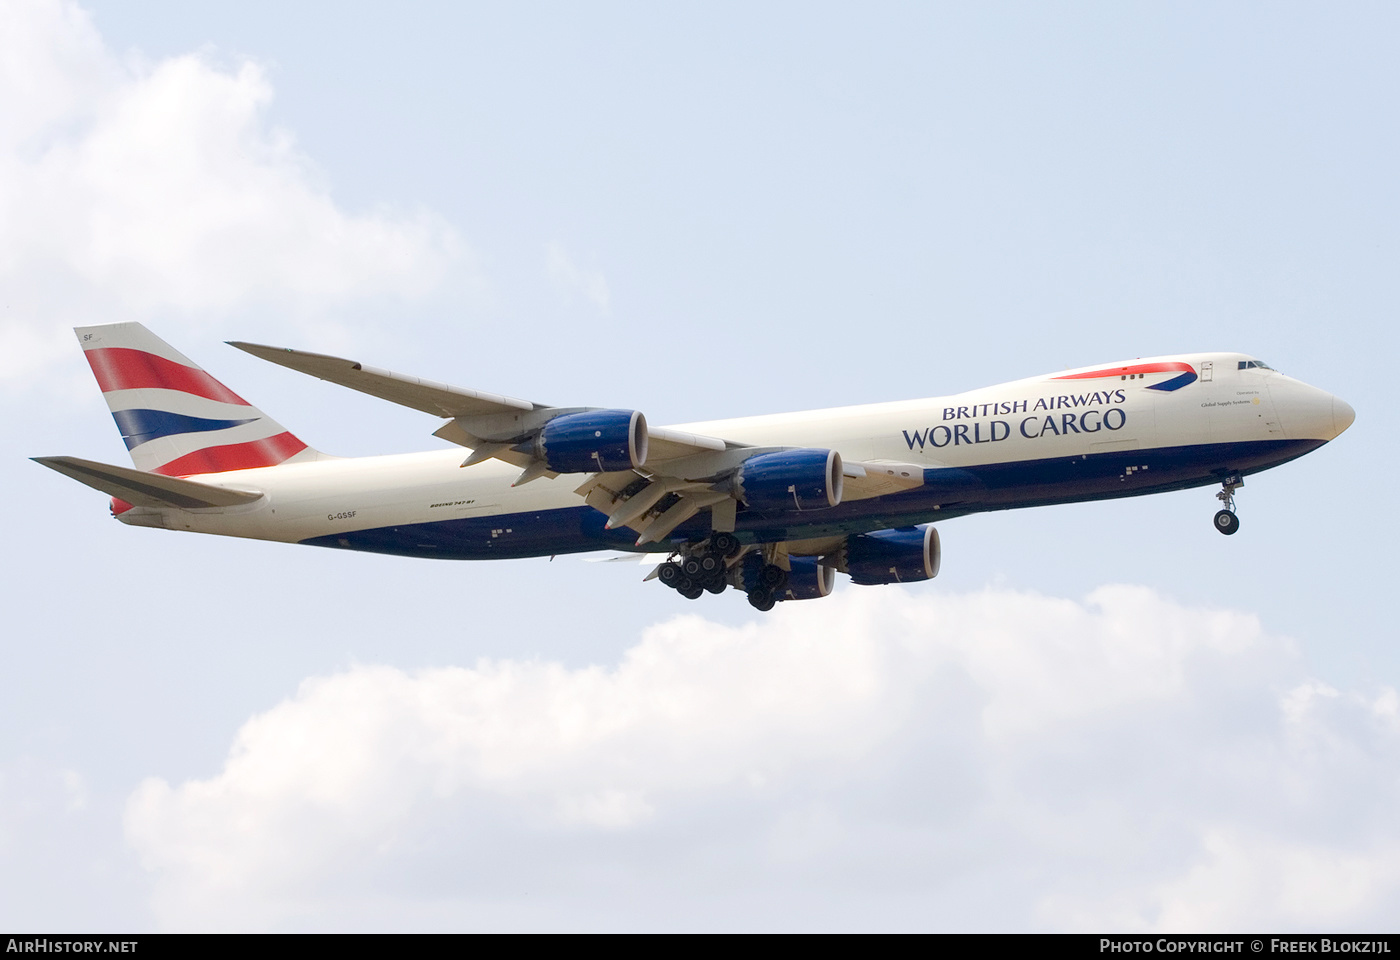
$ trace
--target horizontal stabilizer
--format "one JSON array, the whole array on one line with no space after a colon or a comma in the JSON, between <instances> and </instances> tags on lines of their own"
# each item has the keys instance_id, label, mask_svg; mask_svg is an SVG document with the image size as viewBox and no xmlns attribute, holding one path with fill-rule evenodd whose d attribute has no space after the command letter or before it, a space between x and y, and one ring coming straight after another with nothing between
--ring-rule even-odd
<instances>
[{"instance_id":1,"label":"horizontal stabilizer","mask_svg":"<svg viewBox=\"0 0 1400 960\"><path fill-rule=\"evenodd\" d=\"M477 391L365 366L358 362L332 356L231 340L230 345L262 359L395 403L441 417L466 417L534 410L540 407L528 401Z\"/></svg>"},{"instance_id":2,"label":"horizontal stabilizer","mask_svg":"<svg viewBox=\"0 0 1400 960\"><path fill-rule=\"evenodd\" d=\"M137 506L156 507L176 507L186 509L233 506L261 499L262 493L230 489L173 477L71 457L35 457L34 461L102 492Z\"/></svg>"}]
</instances>

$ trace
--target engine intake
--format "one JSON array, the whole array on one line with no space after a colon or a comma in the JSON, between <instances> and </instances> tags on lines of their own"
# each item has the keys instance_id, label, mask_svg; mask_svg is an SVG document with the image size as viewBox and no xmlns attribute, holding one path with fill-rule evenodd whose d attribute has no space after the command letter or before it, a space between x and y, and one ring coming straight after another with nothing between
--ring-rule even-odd
<instances>
[{"instance_id":1,"label":"engine intake","mask_svg":"<svg viewBox=\"0 0 1400 960\"><path fill-rule=\"evenodd\" d=\"M937 576L941 560L940 536L934 526L922 526L877 531L848 538L846 554L847 571L855 584L876 585L927 580Z\"/></svg>"},{"instance_id":2,"label":"engine intake","mask_svg":"<svg viewBox=\"0 0 1400 960\"><path fill-rule=\"evenodd\" d=\"M835 507L841 502L843 482L843 465L838 451L808 448L763 454L747 459L735 474L735 492L748 506L760 510L796 509L800 511Z\"/></svg>"},{"instance_id":3,"label":"engine intake","mask_svg":"<svg viewBox=\"0 0 1400 960\"><path fill-rule=\"evenodd\" d=\"M645 417L640 412L614 409L590 411L556 417L542 427L535 440L535 455L556 473L585 473L629 470L641 467L647 461L648 435Z\"/></svg>"}]
</instances>

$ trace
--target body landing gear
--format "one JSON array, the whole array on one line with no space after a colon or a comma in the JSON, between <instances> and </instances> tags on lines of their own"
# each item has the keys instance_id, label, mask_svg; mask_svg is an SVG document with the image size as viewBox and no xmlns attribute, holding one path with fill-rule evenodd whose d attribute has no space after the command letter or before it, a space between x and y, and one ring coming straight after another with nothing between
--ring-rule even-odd
<instances>
[{"instance_id":1,"label":"body landing gear","mask_svg":"<svg viewBox=\"0 0 1400 960\"><path fill-rule=\"evenodd\" d=\"M763 612L771 610L776 603L776 598L772 590L764 587L756 587L748 592L747 597L752 606Z\"/></svg>"},{"instance_id":2,"label":"body landing gear","mask_svg":"<svg viewBox=\"0 0 1400 960\"><path fill-rule=\"evenodd\" d=\"M730 585L729 571L726 561L740 551L741 543L730 533L717 533L707 542L686 548L680 557L663 563L658 569L657 575L664 585L674 588L681 596L691 600L698 599L703 593L720 594Z\"/></svg>"},{"instance_id":3,"label":"body landing gear","mask_svg":"<svg viewBox=\"0 0 1400 960\"><path fill-rule=\"evenodd\" d=\"M1237 473L1226 478L1222 484L1222 490L1216 495L1225 508L1217 512L1214 517L1214 527L1221 533L1225 535L1233 535L1239 530L1240 522L1235 512L1234 494L1236 489L1244 485L1243 478Z\"/></svg>"},{"instance_id":4,"label":"body landing gear","mask_svg":"<svg viewBox=\"0 0 1400 960\"><path fill-rule=\"evenodd\" d=\"M682 596L694 600L706 593L721 594L732 584L745 592L750 604L760 611L770 611L782 598L789 579L789 572L774 563L766 562L759 551L745 553L742 545L732 533L718 531L708 540L681 548L672 558L658 567L655 576Z\"/></svg>"}]
</instances>

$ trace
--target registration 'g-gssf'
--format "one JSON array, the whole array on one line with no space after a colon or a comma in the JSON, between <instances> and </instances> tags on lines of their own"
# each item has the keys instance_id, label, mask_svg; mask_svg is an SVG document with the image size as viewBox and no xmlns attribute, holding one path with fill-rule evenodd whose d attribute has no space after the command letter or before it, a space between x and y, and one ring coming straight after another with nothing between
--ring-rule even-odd
<instances>
[{"instance_id":1,"label":"registration 'g-gssf'","mask_svg":"<svg viewBox=\"0 0 1400 960\"><path fill-rule=\"evenodd\" d=\"M648 575L690 599L736 587L756 608L828 595L839 572L866 586L934 578L941 562L937 522L973 513L1218 486L1214 526L1225 535L1239 530L1234 498L1245 477L1309 453L1341 434L1355 419L1348 403L1242 354L1202 353L1110 363L1016 381L952 396L670 426L651 425L640 410L550 406L397 374L348 359L247 343L232 345L263 359L440 418L443 449L417 454L341 459L313 448L136 322L78 328L76 333L135 465L129 468L70 457L37 457L36 461L110 496L113 516L126 524L418 557L483 560L618 549L653 554L660 561Z\"/></svg>"}]
</instances>

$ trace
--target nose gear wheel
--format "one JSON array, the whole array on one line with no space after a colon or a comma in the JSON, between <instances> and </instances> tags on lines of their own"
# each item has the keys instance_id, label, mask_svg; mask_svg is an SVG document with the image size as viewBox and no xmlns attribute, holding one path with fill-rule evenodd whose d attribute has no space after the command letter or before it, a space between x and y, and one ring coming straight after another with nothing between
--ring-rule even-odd
<instances>
[{"instance_id":1,"label":"nose gear wheel","mask_svg":"<svg viewBox=\"0 0 1400 960\"><path fill-rule=\"evenodd\" d=\"M1239 530L1240 522L1235 511L1235 491L1244 485L1243 477L1238 474L1231 474L1222 483L1222 490L1215 495L1221 501L1224 508L1218 511L1214 517L1214 525L1217 530L1224 535L1233 535Z\"/></svg>"}]
</instances>

